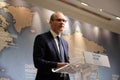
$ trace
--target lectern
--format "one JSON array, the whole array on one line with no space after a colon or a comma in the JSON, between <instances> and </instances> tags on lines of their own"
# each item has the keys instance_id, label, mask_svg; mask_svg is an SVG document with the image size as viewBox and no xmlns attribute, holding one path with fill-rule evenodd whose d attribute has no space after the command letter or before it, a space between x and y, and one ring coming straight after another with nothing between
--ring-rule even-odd
<instances>
[{"instance_id":1,"label":"lectern","mask_svg":"<svg viewBox=\"0 0 120 80\"><path fill-rule=\"evenodd\" d=\"M99 66L110 67L109 61L107 56L105 55L95 53L91 52L88 52L86 51L82 53L83 55L83 60L81 61L82 60L77 58L73 60L68 64L60 68L56 69L52 69L53 72L64 73L64 74L66 73L72 75L72 78L70 75L71 80L100 80L99 77L98 65Z\"/></svg>"}]
</instances>

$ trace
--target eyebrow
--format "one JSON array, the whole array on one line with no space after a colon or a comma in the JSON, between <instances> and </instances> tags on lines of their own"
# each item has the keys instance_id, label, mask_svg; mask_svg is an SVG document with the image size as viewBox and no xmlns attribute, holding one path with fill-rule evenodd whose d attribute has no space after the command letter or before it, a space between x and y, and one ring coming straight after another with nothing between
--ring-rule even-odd
<instances>
[{"instance_id":1,"label":"eyebrow","mask_svg":"<svg viewBox=\"0 0 120 80\"><path fill-rule=\"evenodd\" d=\"M56 19L52 19L60 22L61 21L66 22L68 20L58 18Z\"/></svg>"}]
</instances>

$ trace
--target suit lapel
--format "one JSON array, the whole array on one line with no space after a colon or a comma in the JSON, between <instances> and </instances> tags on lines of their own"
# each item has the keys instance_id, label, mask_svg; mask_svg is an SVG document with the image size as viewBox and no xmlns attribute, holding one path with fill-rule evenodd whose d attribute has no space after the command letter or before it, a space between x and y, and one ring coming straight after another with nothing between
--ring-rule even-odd
<instances>
[{"instance_id":1,"label":"suit lapel","mask_svg":"<svg viewBox=\"0 0 120 80\"><path fill-rule=\"evenodd\" d=\"M51 33L49 32L48 31L50 42L49 40L50 44L49 42L50 47L54 47L51 49L55 49L52 51L55 51L55 55L57 55L58 59L61 61L59 53L57 47L56 43Z\"/></svg>"},{"instance_id":2,"label":"suit lapel","mask_svg":"<svg viewBox=\"0 0 120 80\"><path fill-rule=\"evenodd\" d=\"M61 57L60 57L58 49L56 44L54 40L53 39L52 44L56 52L56 54L58 57L61 62Z\"/></svg>"}]
</instances>

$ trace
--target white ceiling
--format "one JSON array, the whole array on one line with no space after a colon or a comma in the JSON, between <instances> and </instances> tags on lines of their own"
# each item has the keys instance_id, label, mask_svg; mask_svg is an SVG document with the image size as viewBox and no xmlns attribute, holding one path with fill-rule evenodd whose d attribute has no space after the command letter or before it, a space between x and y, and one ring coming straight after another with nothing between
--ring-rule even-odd
<instances>
[{"instance_id":1,"label":"white ceiling","mask_svg":"<svg viewBox=\"0 0 120 80\"><path fill-rule=\"evenodd\" d=\"M113 14L116 15L120 16L120 0L76 0L78 1L82 1L93 6L97 8L101 8L108 12Z\"/></svg>"},{"instance_id":2,"label":"white ceiling","mask_svg":"<svg viewBox=\"0 0 120 80\"><path fill-rule=\"evenodd\" d=\"M37 5L35 6L39 6L55 11L61 11L68 16L73 18L75 19L82 20L88 23L90 23L94 25L102 28L107 29L113 32L120 34L120 20L116 20L115 17L115 16L119 16L120 18L120 0L60 0L62 1L58 0L25 0L23 1L30 2L32 4ZM87 3L90 6L88 7L81 5L81 2ZM101 12L97 9L103 9L103 12ZM63 1L67 1L69 3L61 2ZM109 19L108 20L104 19L104 17ZM97 17L96 15L97 13Z\"/></svg>"}]
</instances>

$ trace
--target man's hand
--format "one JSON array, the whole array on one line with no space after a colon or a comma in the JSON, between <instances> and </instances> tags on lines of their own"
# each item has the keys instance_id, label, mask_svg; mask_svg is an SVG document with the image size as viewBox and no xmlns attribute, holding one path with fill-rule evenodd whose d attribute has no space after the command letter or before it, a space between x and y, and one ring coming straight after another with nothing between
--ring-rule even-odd
<instances>
[{"instance_id":1,"label":"man's hand","mask_svg":"<svg viewBox=\"0 0 120 80\"><path fill-rule=\"evenodd\" d=\"M64 62L61 62L57 63L57 68L63 67L64 66L68 64L69 63Z\"/></svg>"}]
</instances>

